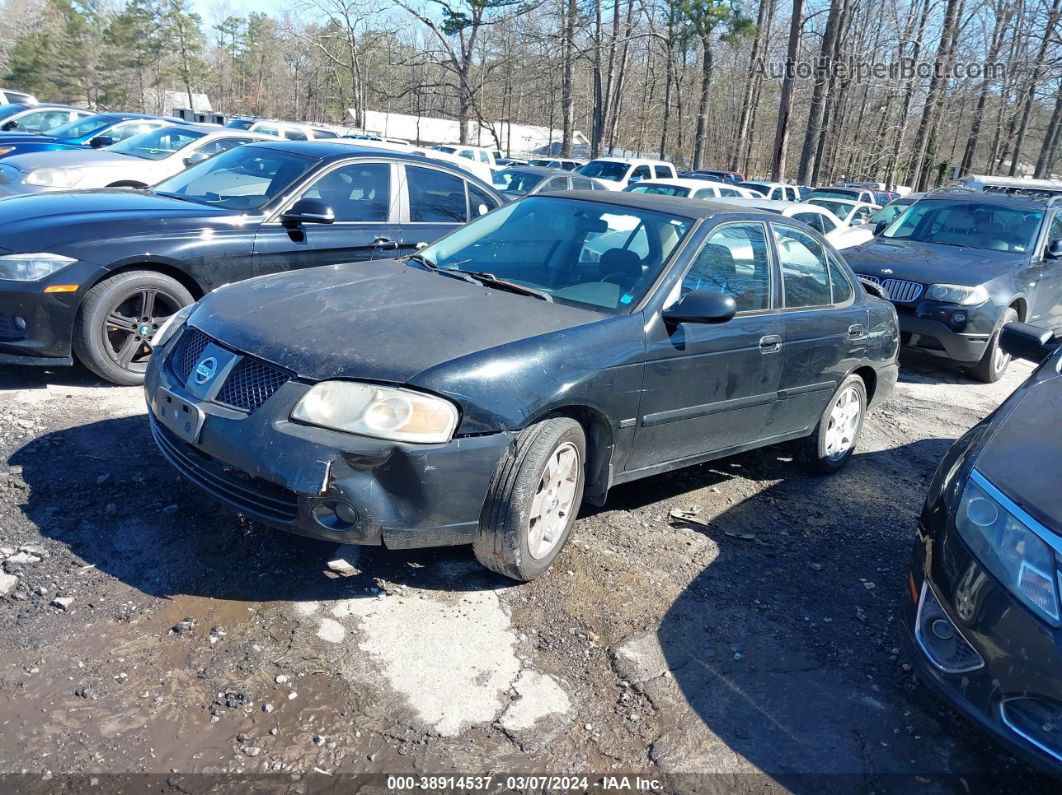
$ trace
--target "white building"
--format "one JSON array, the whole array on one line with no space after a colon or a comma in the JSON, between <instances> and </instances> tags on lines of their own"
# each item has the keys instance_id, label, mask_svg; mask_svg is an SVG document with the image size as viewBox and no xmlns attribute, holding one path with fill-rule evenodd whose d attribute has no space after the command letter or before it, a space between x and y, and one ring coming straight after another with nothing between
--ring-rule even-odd
<instances>
[{"instance_id":1,"label":"white building","mask_svg":"<svg viewBox=\"0 0 1062 795\"><path fill-rule=\"evenodd\" d=\"M460 139L460 123L455 120L376 111L364 111L363 132L384 137L402 139L426 145L457 143ZM510 155L526 155L559 143L562 138L562 131L541 126L514 124L507 122L494 122L484 123L468 121L468 144L499 149ZM589 140L577 130L573 136L573 144L577 146L589 146ZM353 111L348 111L353 119Z\"/></svg>"}]
</instances>

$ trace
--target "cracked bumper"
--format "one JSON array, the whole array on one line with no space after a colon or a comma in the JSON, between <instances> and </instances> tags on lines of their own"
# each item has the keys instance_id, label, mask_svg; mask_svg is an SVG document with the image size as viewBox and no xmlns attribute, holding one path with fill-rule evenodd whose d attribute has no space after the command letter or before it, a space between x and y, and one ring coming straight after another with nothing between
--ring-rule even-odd
<instances>
[{"instance_id":1,"label":"cracked bumper","mask_svg":"<svg viewBox=\"0 0 1062 795\"><path fill-rule=\"evenodd\" d=\"M149 369L145 387L152 433L164 457L195 485L250 517L293 533L344 543L383 544L393 549L464 544L473 540L490 480L496 465L517 434L505 432L455 440L441 445L415 445L378 440L290 422L289 412L311 385L293 380L284 385L251 415L198 399L182 387L162 362L165 351ZM204 416L201 431L194 445L180 439L160 421L160 387L201 409ZM335 521L337 503L353 510L354 522Z\"/></svg>"}]
</instances>

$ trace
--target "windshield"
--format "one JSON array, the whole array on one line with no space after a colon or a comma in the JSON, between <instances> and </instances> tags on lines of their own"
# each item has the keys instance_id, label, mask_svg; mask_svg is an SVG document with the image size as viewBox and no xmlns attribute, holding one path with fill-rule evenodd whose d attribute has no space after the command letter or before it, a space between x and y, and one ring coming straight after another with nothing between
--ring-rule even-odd
<instances>
[{"instance_id":1,"label":"windshield","mask_svg":"<svg viewBox=\"0 0 1062 795\"><path fill-rule=\"evenodd\" d=\"M575 171L586 176L613 181L621 181L625 176L629 167L627 163L611 161L598 160L589 162Z\"/></svg>"},{"instance_id":2,"label":"windshield","mask_svg":"<svg viewBox=\"0 0 1062 795\"><path fill-rule=\"evenodd\" d=\"M114 120L110 117L98 115L83 118L52 129L44 133L45 135L58 138L79 138L93 134L113 124Z\"/></svg>"},{"instance_id":3,"label":"windshield","mask_svg":"<svg viewBox=\"0 0 1062 795\"><path fill-rule=\"evenodd\" d=\"M534 195L479 218L421 251L423 259L441 269L480 272L546 294L555 301L617 314L637 304L653 284L674 249L693 225L692 219L597 202Z\"/></svg>"},{"instance_id":4,"label":"windshield","mask_svg":"<svg viewBox=\"0 0 1062 795\"><path fill-rule=\"evenodd\" d=\"M517 195L524 195L528 193L545 178L541 175L534 174L513 170L503 170L492 174L492 183L498 190Z\"/></svg>"},{"instance_id":5,"label":"windshield","mask_svg":"<svg viewBox=\"0 0 1062 795\"><path fill-rule=\"evenodd\" d=\"M690 192L689 188L677 186L647 183L643 183L627 188L627 192L683 197L687 197Z\"/></svg>"},{"instance_id":6,"label":"windshield","mask_svg":"<svg viewBox=\"0 0 1062 795\"><path fill-rule=\"evenodd\" d=\"M761 194L765 197L770 193L770 187L760 183L743 182L739 184L739 186L746 189L754 191Z\"/></svg>"},{"instance_id":7,"label":"windshield","mask_svg":"<svg viewBox=\"0 0 1062 795\"><path fill-rule=\"evenodd\" d=\"M839 189L815 189L811 195L815 198L830 198L853 199L858 199L861 192L857 190Z\"/></svg>"},{"instance_id":8,"label":"windshield","mask_svg":"<svg viewBox=\"0 0 1062 795\"><path fill-rule=\"evenodd\" d=\"M225 125L228 128L242 130L249 130L254 123L254 119L233 119Z\"/></svg>"},{"instance_id":9,"label":"windshield","mask_svg":"<svg viewBox=\"0 0 1062 795\"><path fill-rule=\"evenodd\" d=\"M834 200L812 197L807 203L827 209L841 220L846 220L852 212L854 205L849 202L841 200Z\"/></svg>"},{"instance_id":10,"label":"windshield","mask_svg":"<svg viewBox=\"0 0 1062 795\"><path fill-rule=\"evenodd\" d=\"M870 220L870 224L890 223L894 220L914 202L893 202L883 207L874 214Z\"/></svg>"},{"instance_id":11,"label":"windshield","mask_svg":"<svg viewBox=\"0 0 1062 795\"><path fill-rule=\"evenodd\" d=\"M169 127L164 127L132 137L124 141L109 147L108 151L129 155L149 160L161 160L184 148L199 138L203 137L205 133L185 128Z\"/></svg>"},{"instance_id":12,"label":"windshield","mask_svg":"<svg viewBox=\"0 0 1062 795\"><path fill-rule=\"evenodd\" d=\"M1022 253L1032 249L1044 215L1043 211L1023 210L1005 206L971 201L921 201L912 205L881 233L885 238L1016 253Z\"/></svg>"},{"instance_id":13,"label":"windshield","mask_svg":"<svg viewBox=\"0 0 1062 795\"><path fill-rule=\"evenodd\" d=\"M316 163L316 159L293 153L245 144L189 168L155 186L156 193L232 210L255 210L262 207L303 175Z\"/></svg>"}]
</instances>

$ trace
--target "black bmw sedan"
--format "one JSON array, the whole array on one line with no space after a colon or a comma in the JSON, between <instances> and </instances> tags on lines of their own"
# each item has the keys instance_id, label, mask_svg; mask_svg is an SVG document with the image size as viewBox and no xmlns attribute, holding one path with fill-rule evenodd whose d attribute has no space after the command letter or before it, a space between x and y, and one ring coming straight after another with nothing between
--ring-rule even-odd
<instances>
[{"instance_id":1,"label":"black bmw sedan","mask_svg":"<svg viewBox=\"0 0 1062 795\"><path fill-rule=\"evenodd\" d=\"M529 580L546 570L564 544L583 498L600 505L613 485L764 445L796 440L801 457L817 471L834 472L850 460L868 408L887 398L897 378L898 322L891 303L865 294L843 260L808 227L781 216L700 201L628 193L583 192L530 196L487 214L408 258L337 265L263 277L221 288L178 314L158 334L145 385L152 431L164 456L191 481L250 516L291 531L347 543L410 547L471 543L481 563L511 578Z\"/></svg>"},{"instance_id":2,"label":"black bmw sedan","mask_svg":"<svg viewBox=\"0 0 1062 795\"><path fill-rule=\"evenodd\" d=\"M367 260L407 253L503 203L496 191L462 170L438 160L360 146L351 142L270 142L237 147L201 162L147 190L111 189L57 192L0 199L0 364L70 365L75 357L100 376L120 385L141 383L151 351L149 341L168 316L219 286L254 276L332 263Z\"/></svg>"},{"instance_id":3,"label":"black bmw sedan","mask_svg":"<svg viewBox=\"0 0 1062 795\"><path fill-rule=\"evenodd\" d=\"M1062 417L1062 348L1052 332L1023 324L1010 324L1001 331L1001 344L1011 354L1043 363L997 410L955 443L938 467L921 514L902 619L910 654L923 679L960 711L1031 760L1062 774L1062 493L1059 476Z\"/></svg>"}]
</instances>

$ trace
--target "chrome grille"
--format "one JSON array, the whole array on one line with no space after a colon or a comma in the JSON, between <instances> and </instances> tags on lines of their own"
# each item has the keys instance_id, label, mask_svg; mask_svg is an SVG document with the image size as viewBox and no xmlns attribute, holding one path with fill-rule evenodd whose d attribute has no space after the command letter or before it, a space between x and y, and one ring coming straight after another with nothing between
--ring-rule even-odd
<instances>
[{"instance_id":1,"label":"chrome grille","mask_svg":"<svg viewBox=\"0 0 1062 795\"><path fill-rule=\"evenodd\" d=\"M174 351L170 357L170 365L174 372L182 382L186 381L210 341L209 337L195 328L186 328L182 334Z\"/></svg>"},{"instance_id":2,"label":"chrome grille","mask_svg":"<svg viewBox=\"0 0 1062 795\"><path fill-rule=\"evenodd\" d=\"M235 366L215 398L217 402L252 413L290 379L290 375L279 368L256 359L243 358Z\"/></svg>"},{"instance_id":3,"label":"chrome grille","mask_svg":"<svg viewBox=\"0 0 1062 795\"><path fill-rule=\"evenodd\" d=\"M895 279L882 279L877 276L859 273L858 276L874 283L881 285L888 293L890 300L901 303L910 303L920 298L923 293L924 287L921 283Z\"/></svg>"}]
</instances>

